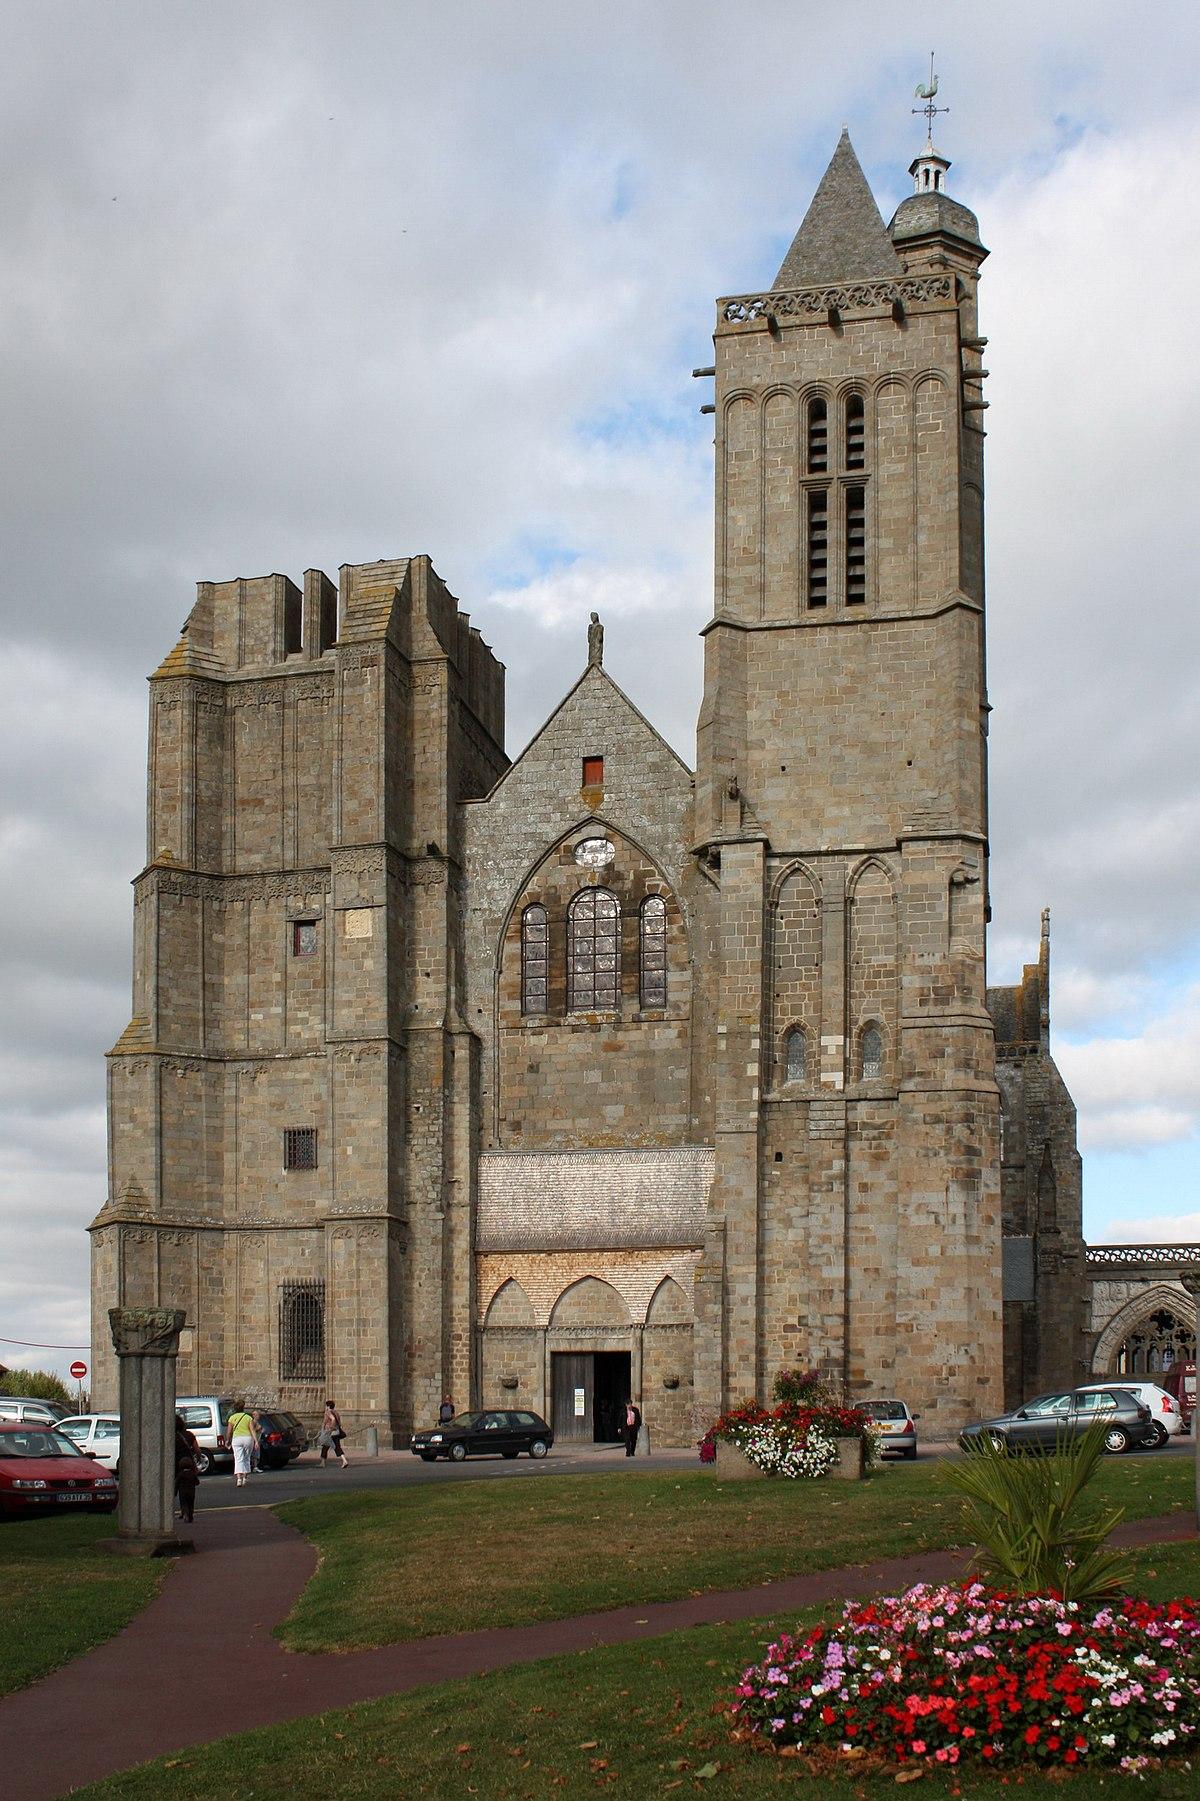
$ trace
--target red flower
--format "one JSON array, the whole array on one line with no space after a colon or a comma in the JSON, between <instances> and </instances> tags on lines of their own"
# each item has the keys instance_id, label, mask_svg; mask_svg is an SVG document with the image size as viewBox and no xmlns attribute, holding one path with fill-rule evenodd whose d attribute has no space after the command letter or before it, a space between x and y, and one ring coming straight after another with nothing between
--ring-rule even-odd
<instances>
[{"instance_id":1,"label":"red flower","mask_svg":"<svg viewBox=\"0 0 1200 1801\"><path fill-rule=\"evenodd\" d=\"M1036 1725L1032 1725L1025 1730L1024 1737L1024 1742L1031 1745L1037 1741L1040 1735L1041 1728Z\"/></svg>"}]
</instances>

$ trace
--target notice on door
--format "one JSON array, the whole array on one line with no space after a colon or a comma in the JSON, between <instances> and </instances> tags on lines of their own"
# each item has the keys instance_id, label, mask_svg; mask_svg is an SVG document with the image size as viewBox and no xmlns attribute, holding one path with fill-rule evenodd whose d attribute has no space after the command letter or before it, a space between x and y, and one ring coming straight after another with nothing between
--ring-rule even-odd
<instances>
[{"instance_id":1,"label":"notice on door","mask_svg":"<svg viewBox=\"0 0 1200 1801\"><path fill-rule=\"evenodd\" d=\"M574 1416L579 1419L586 1416L586 1389L582 1387L576 1387L573 1392L574 1396Z\"/></svg>"}]
</instances>

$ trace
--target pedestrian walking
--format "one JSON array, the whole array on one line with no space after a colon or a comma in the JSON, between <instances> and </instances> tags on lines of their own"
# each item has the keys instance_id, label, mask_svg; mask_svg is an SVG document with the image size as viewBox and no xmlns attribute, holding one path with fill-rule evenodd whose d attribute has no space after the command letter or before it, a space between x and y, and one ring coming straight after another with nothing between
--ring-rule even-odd
<instances>
[{"instance_id":1,"label":"pedestrian walking","mask_svg":"<svg viewBox=\"0 0 1200 1801\"><path fill-rule=\"evenodd\" d=\"M198 1443L180 1415L175 1415L175 1491L178 1504L177 1517L188 1523L193 1522L195 1497L199 1480Z\"/></svg>"},{"instance_id":2,"label":"pedestrian walking","mask_svg":"<svg viewBox=\"0 0 1200 1801\"><path fill-rule=\"evenodd\" d=\"M455 1416L455 1407L451 1395L445 1394L439 1408L438 1420L440 1424L447 1424L452 1421Z\"/></svg>"},{"instance_id":3,"label":"pedestrian walking","mask_svg":"<svg viewBox=\"0 0 1200 1801\"><path fill-rule=\"evenodd\" d=\"M254 1408L252 1414L252 1419L254 1431L250 1462L250 1473L261 1473L261 1463L262 1409Z\"/></svg>"},{"instance_id":4,"label":"pedestrian walking","mask_svg":"<svg viewBox=\"0 0 1200 1801\"><path fill-rule=\"evenodd\" d=\"M625 1453L628 1458L635 1455L642 1418L640 1409L630 1397L625 1404L623 1427L623 1435L625 1442Z\"/></svg>"},{"instance_id":5,"label":"pedestrian walking","mask_svg":"<svg viewBox=\"0 0 1200 1801\"><path fill-rule=\"evenodd\" d=\"M235 1486L240 1487L246 1485L251 1466L251 1457L255 1442L255 1429L253 1415L245 1410L244 1403L238 1401L226 1424L234 1456Z\"/></svg>"},{"instance_id":6,"label":"pedestrian walking","mask_svg":"<svg viewBox=\"0 0 1200 1801\"><path fill-rule=\"evenodd\" d=\"M326 1465L329 1451L333 1450L340 1460L340 1464L343 1469L348 1467L348 1461L342 1448L345 1435L335 1404L332 1399L326 1399L321 1430L318 1437L321 1464Z\"/></svg>"}]
</instances>

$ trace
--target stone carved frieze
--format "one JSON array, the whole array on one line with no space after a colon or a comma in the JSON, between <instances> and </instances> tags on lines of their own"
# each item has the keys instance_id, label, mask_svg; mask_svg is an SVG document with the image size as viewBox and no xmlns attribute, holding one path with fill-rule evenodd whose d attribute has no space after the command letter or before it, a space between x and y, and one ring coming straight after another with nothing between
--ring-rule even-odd
<instances>
[{"instance_id":1,"label":"stone carved frieze","mask_svg":"<svg viewBox=\"0 0 1200 1801\"><path fill-rule=\"evenodd\" d=\"M344 670L360 670L377 669L380 665L380 656L377 650L347 648L339 652L339 667Z\"/></svg>"},{"instance_id":2,"label":"stone carved frieze","mask_svg":"<svg viewBox=\"0 0 1200 1801\"><path fill-rule=\"evenodd\" d=\"M383 847L373 848L335 849L331 851L330 873L335 877L363 876L382 872L386 865L386 854Z\"/></svg>"},{"instance_id":3,"label":"stone carved frieze","mask_svg":"<svg viewBox=\"0 0 1200 1801\"><path fill-rule=\"evenodd\" d=\"M735 297L723 303L722 316L727 323L748 323L771 314L777 318L799 317L814 318L827 316L830 310L889 310L895 301L910 304L954 298L954 277L947 275L867 282Z\"/></svg>"},{"instance_id":4,"label":"stone carved frieze","mask_svg":"<svg viewBox=\"0 0 1200 1801\"><path fill-rule=\"evenodd\" d=\"M185 1322L185 1310L170 1308L116 1308L109 1309L109 1321L113 1344L118 1356L156 1356L163 1357L175 1355L178 1349L179 1333Z\"/></svg>"},{"instance_id":5,"label":"stone carved frieze","mask_svg":"<svg viewBox=\"0 0 1200 1801\"><path fill-rule=\"evenodd\" d=\"M156 865L138 878L139 899L150 892L180 898L201 898L214 907L240 905L248 901L286 900L300 906L321 905L326 895L328 876L325 870L263 875L214 875L169 870Z\"/></svg>"}]
</instances>

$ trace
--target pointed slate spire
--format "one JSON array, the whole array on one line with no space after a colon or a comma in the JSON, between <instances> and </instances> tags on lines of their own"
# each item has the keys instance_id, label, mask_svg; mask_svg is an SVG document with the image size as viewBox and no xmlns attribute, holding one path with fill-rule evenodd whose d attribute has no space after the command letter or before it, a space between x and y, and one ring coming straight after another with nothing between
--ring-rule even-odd
<instances>
[{"instance_id":1,"label":"pointed slate spire","mask_svg":"<svg viewBox=\"0 0 1200 1801\"><path fill-rule=\"evenodd\" d=\"M859 279L894 278L902 269L847 133L844 128L838 145L772 287L777 291Z\"/></svg>"}]
</instances>

